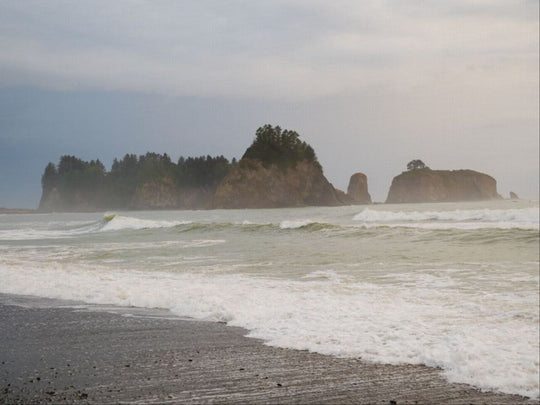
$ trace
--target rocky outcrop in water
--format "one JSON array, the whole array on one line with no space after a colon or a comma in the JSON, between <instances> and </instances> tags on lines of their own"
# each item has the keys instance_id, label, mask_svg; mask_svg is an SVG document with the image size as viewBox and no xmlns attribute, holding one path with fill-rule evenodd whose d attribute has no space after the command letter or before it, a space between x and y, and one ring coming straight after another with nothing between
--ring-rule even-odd
<instances>
[{"instance_id":1,"label":"rocky outcrop in water","mask_svg":"<svg viewBox=\"0 0 540 405\"><path fill-rule=\"evenodd\" d=\"M347 195L352 199L352 203L359 204L371 204L371 197L368 191L367 176L362 173L356 173L351 176L348 187L347 191Z\"/></svg>"},{"instance_id":2,"label":"rocky outcrop in water","mask_svg":"<svg viewBox=\"0 0 540 405\"><path fill-rule=\"evenodd\" d=\"M512 191L510 191L509 196L510 194L510 199L517 200L519 199L519 196L515 193Z\"/></svg>"},{"instance_id":3,"label":"rocky outcrop in water","mask_svg":"<svg viewBox=\"0 0 540 405\"><path fill-rule=\"evenodd\" d=\"M496 184L496 180L492 177L486 174L470 170L457 170L453 171L443 170L432 170L427 168L423 169L411 170L394 177L387 198L386 203L411 203L434 202L450 202L484 200L502 199L502 197L497 193Z\"/></svg>"},{"instance_id":4,"label":"rocky outcrop in water","mask_svg":"<svg viewBox=\"0 0 540 405\"><path fill-rule=\"evenodd\" d=\"M324 176L321 168L316 162L304 160L290 167L280 167L274 164L264 164L260 160L252 159L242 159L238 165L230 171L222 181L215 192L213 208L270 208L304 206L334 206L344 204L333 187Z\"/></svg>"}]
</instances>

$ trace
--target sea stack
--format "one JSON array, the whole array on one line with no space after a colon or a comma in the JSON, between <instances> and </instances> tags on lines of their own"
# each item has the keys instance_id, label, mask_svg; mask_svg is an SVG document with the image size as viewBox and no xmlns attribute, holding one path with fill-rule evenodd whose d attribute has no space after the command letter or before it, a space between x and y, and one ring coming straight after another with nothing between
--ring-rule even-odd
<instances>
[{"instance_id":1,"label":"sea stack","mask_svg":"<svg viewBox=\"0 0 540 405\"><path fill-rule=\"evenodd\" d=\"M312 147L305 142L300 140L299 136L295 131L283 130L278 126L265 125L257 130L255 139L250 147L249 146L237 166L231 169L219 185L214 196L213 208L269 208L311 206L334 206L343 204L334 188L325 177Z\"/></svg>"},{"instance_id":2,"label":"sea stack","mask_svg":"<svg viewBox=\"0 0 540 405\"><path fill-rule=\"evenodd\" d=\"M414 203L437 202L449 202L468 201L501 199L502 198L497 192L495 179L489 175L471 170L457 170L453 171L445 170L432 170L426 167L419 169L413 169L402 173L393 179L387 198L386 203Z\"/></svg>"},{"instance_id":3,"label":"sea stack","mask_svg":"<svg viewBox=\"0 0 540 405\"><path fill-rule=\"evenodd\" d=\"M237 166L230 171L217 188L214 198L214 208L272 208L310 206L333 206L342 204L333 187L324 176L319 166L313 162L307 161L300 162L293 166L286 168L282 168L275 164L265 165L260 160L242 159Z\"/></svg>"},{"instance_id":4,"label":"sea stack","mask_svg":"<svg viewBox=\"0 0 540 405\"><path fill-rule=\"evenodd\" d=\"M351 176L348 187L347 191L347 195L351 198L354 204L369 204L372 202L371 197L368 191L367 176L362 173L356 173Z\"/></svg>"}]
</instances>

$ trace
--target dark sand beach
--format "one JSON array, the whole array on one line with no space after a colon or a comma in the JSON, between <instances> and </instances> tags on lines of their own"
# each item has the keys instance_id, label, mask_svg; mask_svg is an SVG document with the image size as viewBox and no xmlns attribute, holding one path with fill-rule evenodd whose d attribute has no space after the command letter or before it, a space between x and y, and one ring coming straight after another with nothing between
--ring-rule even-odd
<instances>
[{"instance_id":1,"label":"dark sand beach","mask_svg":"<svg viewBox=\"0 0 540 405\"><path fill-rule=\"evenodd\" d=\"M268 347L258 340L244 337L246 330L215 323L176 319L166 316L166 312L143 311L136 316L109 312L101 306L92 311L85 308L62 308L46 305L48 301L14 296L2 296L0 309L0 403L8 404L17 403L211 403L388 404L513 404L538 402L523 397L481 391L468 385L447 383L438 370L422 366L403 365L399 366L372 364L356 359L341 359L307 352Z\"/></svg>"}]
</instances>

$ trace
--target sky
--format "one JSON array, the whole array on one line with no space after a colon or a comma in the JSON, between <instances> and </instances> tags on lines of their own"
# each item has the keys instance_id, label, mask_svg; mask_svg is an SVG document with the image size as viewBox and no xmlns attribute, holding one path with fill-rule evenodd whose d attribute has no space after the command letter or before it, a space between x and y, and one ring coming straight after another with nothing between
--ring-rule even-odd
<instances>
[{"instance_id":1,"label":"sky","mask_svg":"<svg viewBox=\"0 0 540 405\"><path fill-rule=\"evenodd\" d=\"M39 1L0 0L0 207L37 208L41 192L40 178L46 165L69 153L86 160L99 158L109 169L113 159L129 153L166 152L175 160L182 156L221 155L240 158L252 141L257 128L267 123L298 132L315 150L327 178L337 188L346 189L351 174L365 172L373 200L384 201L393 177L404 171L409 160L420 159L433 169L473 169L492 175L497 181L499 193L507 198L510 190L525 198L539 199L539 0L457 0L453 1L367 0L248 0L244 1L122 0Z\"/></svg>"}]
</instances>

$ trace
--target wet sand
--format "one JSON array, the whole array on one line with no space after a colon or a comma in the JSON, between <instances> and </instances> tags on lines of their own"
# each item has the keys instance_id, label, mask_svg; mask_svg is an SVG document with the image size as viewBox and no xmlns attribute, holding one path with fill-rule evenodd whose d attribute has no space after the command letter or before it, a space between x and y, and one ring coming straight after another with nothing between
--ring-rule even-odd
<instances>
[{"instance_id":1,"label":"wet sand","mask_svg":"<svg viewBox=\"0 0 540 405\"><path fill-rule=\"evenodd\" d=\"M481 391L468 385L447 383L437 369L420 366L398 366L371 364L357 359L340 359L307 352L268 347L258 340L244 337L246 330L215 323L169 318L166 312L141 311L136 317L113 313L82 308L58 308L44 300L3 296L0 307L0 403L171 403L214 403L255 404L263 403L331 404L535 404L539 402L518 396Z\"/></svg>"}]
</instances>

